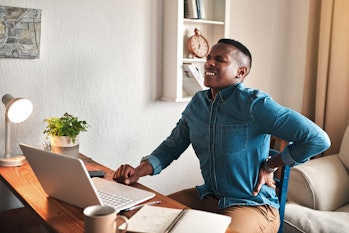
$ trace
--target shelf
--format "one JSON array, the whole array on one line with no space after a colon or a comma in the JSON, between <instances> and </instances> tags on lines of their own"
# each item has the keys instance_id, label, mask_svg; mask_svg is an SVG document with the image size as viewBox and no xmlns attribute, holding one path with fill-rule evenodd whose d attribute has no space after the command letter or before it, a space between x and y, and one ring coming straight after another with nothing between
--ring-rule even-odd
<instances>
[{"instance_id":1,"label":"shelf","mask_svg":"<svg viewBox=\"0 0 349 233\"><path fill-rule=\"evenodd\" d=\"M197 28L201 31L209 43L210 47L216 43L219 39L229 37L230 4L231 0L204 0L206 17L205 19L192 19L184 18L184 0L164 0L163 27L163 79L162 100L178 102L190 101L192 96L185 92L183 82L183 63L193 63L203 75L204 71L203 67L206 60L205 58L192 58L188 57L189 53L187 46L187 41L194 33L194 29Z\"/></svg>"},{"instance_id":2,"label":"shelf","mask_svg":"<svg viewBox=\"0 0 349 233\"><path fill-rule=\"evenodd\" d=\"M183 58L183 63L205 63L206 61L206 59L194 58Z\"/></svg>"},{"instance_id":3,"label":"shelf","mask_svg":"<svg viewBox=\"0 0 349 233\"><path fill-rule=\"evenodd\" d=\"M222 21L205 20L203 19L190 19L184 18L183 21L185 23L203 24L207 24L220 25L224 25L224 22Z\"/></svg>"},{"instance_id":4,"label":"shelf","mask_svg":"<svg viewBox=\"0 0 349 233\"><path fill-rule=\"evenodd\" d=\"M171 102L189 102L191 99L191 97L185 97L175 98L161 97L161 100Z\"/></svg>"}]
</instances>

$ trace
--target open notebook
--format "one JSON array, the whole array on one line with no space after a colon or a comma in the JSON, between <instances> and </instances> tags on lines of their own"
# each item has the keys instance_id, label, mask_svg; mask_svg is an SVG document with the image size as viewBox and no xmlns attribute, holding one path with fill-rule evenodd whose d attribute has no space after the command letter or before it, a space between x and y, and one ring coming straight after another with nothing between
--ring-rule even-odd
<instances>
[{"instance_id":1,"label":"open notebook","mask_svg":"<svg viewBox=\"0 0 349 233\"><path fill-rule=\"evenodd\" d=\"M128 231L134 232L151 233L183 233L187 232L194 233L225 233L231 221L231 217L223 215L202 211L190 209L183 209L185 210L162 207L146 205L133 216L129 220L128 227Z\"/></svg>"},{"instance_id":2,"label":"open notebook","mask_svg":"<svg viewBox=\"0 0 349 233\"><path fill-rule=\"evenodd\" d=\"M100 178L93 178L91 179L85 166L81 159L69 156L57 154L20 143L20 147L38 179L42 187L47 194L49 196L82 208L92 205L107 205L111 206L118 212L124 209L134 206L155 196L155 193L129 186L117 183L116 182Z\"/></svg>"}]
</instances>

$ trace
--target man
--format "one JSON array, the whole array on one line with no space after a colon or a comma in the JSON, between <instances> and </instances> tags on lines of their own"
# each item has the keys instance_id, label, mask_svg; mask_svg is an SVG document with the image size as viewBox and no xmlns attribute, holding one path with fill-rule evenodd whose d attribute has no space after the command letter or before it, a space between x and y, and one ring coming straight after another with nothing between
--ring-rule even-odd
<instances>
[{"instance_id":1,"label":"man","mask_svg":"<svg viewBox=\"0 0 349 233\"><path fill-rule=\"evenodd\" d=\"M277 167L285 165L293 166L306 161L311 157L324 151L331 145L327 134L311 121L300 114L276 103L266 94L257 90L245 88L243 82L251 68L252 57L248 49L239 42L229 39L221 39L211 50L207 57L205 65L205 73L204 84L211 89L196 93L182 114L181 118L169 137L164 141L150 155L143 158L139 166L135 168L129 165L122 165L115 172L114 179L125 184L135 183L141 176L158 174L183 153L191 143L200 163L201 172L204 180L204 184L191 189L181 191L170 196L191 208L209 211L231 216L232 220L229 227L232 231L245 233L262 232L277 232L280 222L278 210L279 206L273 178L273 173ZM270 135L274 135L284 140L291 142L282 152L268 159Z\"/></svg>"}]
</instances>

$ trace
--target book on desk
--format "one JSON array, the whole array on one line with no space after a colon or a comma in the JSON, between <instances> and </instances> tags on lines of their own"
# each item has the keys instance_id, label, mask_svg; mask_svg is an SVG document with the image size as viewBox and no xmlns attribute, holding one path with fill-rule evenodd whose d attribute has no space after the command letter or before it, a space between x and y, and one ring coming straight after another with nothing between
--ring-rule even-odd
<instances>
[{"instance_id":1,"label":"book on desk","mask_svg":"<svg viewBox=\"0 0 349 233\"><path fill-rule=\"evenodd\" d=\"M142 233L191 233L225 233L231 220L229 216L222 215L208 212L190 209L176 209L164 207L145 205L133 216L129 219L128 226L128 231Z\"/></svg>"}]
</instances>

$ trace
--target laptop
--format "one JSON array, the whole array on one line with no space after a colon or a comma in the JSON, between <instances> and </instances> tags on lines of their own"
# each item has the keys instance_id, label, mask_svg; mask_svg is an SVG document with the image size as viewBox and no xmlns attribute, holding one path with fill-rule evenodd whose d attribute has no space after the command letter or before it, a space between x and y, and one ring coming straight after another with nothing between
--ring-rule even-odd
<instances>
[{"instance_id":1,"label":"laptop","mask_svg":"<svg viewBox=\"0 0 349 233\"><path fill-rule=\"evenodd\" d=\"M20 147L24 155L31 166L42 187L47 194L49 196L82 208L93 205L105 205L112 206L118 212L127 208L131 207L154 197L155 193L118 183L117 182L95 177L91 179L82 159L60 154L56 154L49 151L44 150L20 143ZM110 197L117 200L110 200Z\"/></svg>"}]
</instances>

